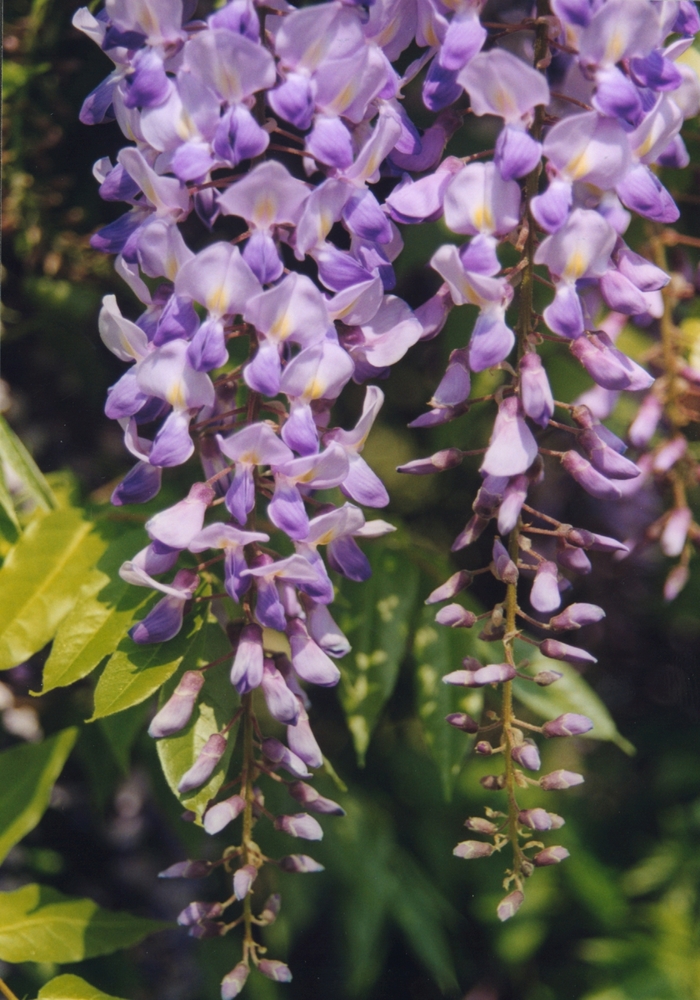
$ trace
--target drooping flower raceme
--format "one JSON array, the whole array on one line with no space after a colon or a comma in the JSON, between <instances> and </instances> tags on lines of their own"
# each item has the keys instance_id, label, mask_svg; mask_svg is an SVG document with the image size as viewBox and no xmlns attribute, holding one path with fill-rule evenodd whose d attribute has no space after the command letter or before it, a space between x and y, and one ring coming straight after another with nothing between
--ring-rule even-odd
<instances>
[{"instance_id":1,"label":"drooping flower raceme","mask_svg":"<svg viewBox=\"0 0 700 1000\"><path fill-rule=\"evenodd\" d=\"M393 530L362 511L387 505L387 490L360 454L384 398L378 386L370 384L355 428L331 427L331 408L347 383L380 379L417 341L438 335L453 308L475 305L479 312L468 342L455 351L418 427L446 423L468 409L472 374L499 367L507 376L493 399L498 407L472 518L452 548L462 549L497 521L492 571L507 588L506 600L491 613L488 637L504 641L504 663L469 663L444 679L465 687L504 684L501 746L507 770L483 783L508 790L512 813L516 786L540 767L537 747L514 720L510 696L517 620L556 633L595 622L604 612L587 604L561 608L564 571L588 572L586 550L623 548L613 540L552 521L525 503L544 468L535 431L549 428L555 405L538 348L544 334L567 348L605 392L648 389L654 379L615 346L616 317L653 313L665 273L624 244L631 211L660 224L674 221L678 210L651 166L684 160L680 125L700 105L700 85L675 63L700 25L691 3L644 0L552 0L552 9L518 23L521 9L503 10L503 30L481 24L481 1L359 4L334 0L307 8L234 0L197 22L181 0L109 0L96 16L81 8L73 23L99 44L116 68L86 99L80 118L86 125L116 118L128 142L114 163L101 159L94 169L103 198L130 206L124 215L92 236L92 246L116 256L115 267L145 308L133 322L108 295L99 318L102 340L129 367L109 392L106 413L119 421L136 464L113 493L114 504L142 503L159 494L163 470L183 464L197 451L205 473L187 497L148 521L149 545L121 569L124 579L165 595L131 634L136 643L166 641L178 632L193 601L208 598L214 564L222 563L224 590L239 609L231 619L218 597L215 611L231 642L231 682L242 699L238 714L209 739L181 783L182 793L201 787L221 763L236 719L242 715L244 756L238 793L210 804L202 822L212 834L242 815L243 830L231 904L243 902L244 958L222 982L222 997L238 996L252 964L276 982L291 978L285 964L261 958L252 925L274 920L280 900L271 896L254 922L250 901L262 856L252 837L254 820L265 815L256 779L267 772L283 780L295 800L319 815L343 811L305 783L323 759L310 727L304 683L333 686L340 676L334 661L350 648L328 610L334 595L329 568L356 582L367 579L371 568L357 541ZM591 407L567 405L569 445L549 454L593 497L615 497L642 473ZM560 862L567 852L558 846L527 854L519 837L561 825L553 813L520 809L509 823L469 820L470 827L495 839L460 844L458 857L482 857L512 841L514 889L498 909L503 920L516 912L533 867ZM396 293L393 263L403 247L399 227L440 220L465 242L441 245L429 263L443 281L436 294L414 310ZM467 111L502 121L493 158L442 156ZM151 734L160 739L186 725L198 697L202 674L189 671L153 720ZM197 937L225 934L224 905L192 903L179 919ZM421 133L406 113L402 93L423 70L422 96L435 120ZM256 731L251 693L259 687L272 717L287 727L286 744ZM679 504L664 527L664 552L678 555L693 521ZM273 818L276 829L304 839L320 839L322 827L306 812ZM465 452L452 448L401 468L406 473L441 471L461 462ZM532 309L534 266L548 269L554 295L539 318ZM591 656L552 637L538 643L542 655L578 663ZM588 722L571 713L543 727L545 737L582 734ZM470 627L475 615L452 603L437 615L444 626ZM515 590L519 578L533 578L530 600L536 619L520 609ZM503 271L498 246L507 239L523 254L519 266ZM305 854L279 860L285 871L313 872L321 867ZM458 573L428 600L451 600L469 581ZM569 787L579 776L557 771L539 781L542 789ZM538 533L553 536L557 549L540 555L531 542ZM289 655L273 651L266 629L286 634ZM401 76L395 65L412 44L422 52ZM645 424L632 431L640 445L654 421L652 395ZM337 488L347 502L331 504L313 494ZM460 714L447 722L469 733L479 724ZM556 683L557 671L540 670L531 681ZM537 189L543 155L548 183Z\"/></svg>"}]
</instances>

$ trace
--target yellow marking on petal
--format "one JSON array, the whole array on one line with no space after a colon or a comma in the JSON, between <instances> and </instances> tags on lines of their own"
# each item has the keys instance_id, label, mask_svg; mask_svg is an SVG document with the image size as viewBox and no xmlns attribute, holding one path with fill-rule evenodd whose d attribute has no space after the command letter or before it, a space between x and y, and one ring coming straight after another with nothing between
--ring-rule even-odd
<instances>
[{"instance_id":1,"label":"yellow marking on petal","mask_svg":"<svg viewBox=\"0 0 700 1000\"><path fill-rule=\"evenodd\" d=\"M570 255L564 275L568 279L579 279L585 272L589 263L586 256L581 250L577 249Z\"/></svg>"},{"instance_id":2,"label":"yellow marking on petal","mask_svg":"<svg viewBox=\"0 0 700 1000\"><path fill-rule=\"evenodd\" d=\"M314 543L316 546L321 545L326 545L330 543L333 539L334 535L334 531L331 529L324 534Z\"/></svg>"},{"instance_id":3,"label":"yellow marking on petal","mask_svg":"<svg viewBox=\"0 0 700 1000\"><path fill-rule=\"evenodd\" d=\"M276 217L277 211L277 204L274 196L266 193L260 195L255 202L253 212L253 221L255 225L261 228L267 228L272 225Z\"/></svg>"},{"instance_id":4,"label":"yellow marking on petal","mask_svg":"<svg viewBox=\"0 0 700 1000\"><path fill-rule=\"evenodd\" d=\"M297 483L307 483L311 481L315 478L316 473L316 469L311 469L302 475L295 477ZM324 544L326 543L320 542L315 543L318 544Z\"/></svg>"},{"instance_id":5,"label":"yellow marking on petal","mask_svg":"<svg viewBox=\"0 0 700 1000\"><path fill-rule=\"evenodd\" d=\"M638 157L640 158L646 155L650 151L656 140L653 130L650 131L646 138L642 143L635 151Z\"/></svg>"},{"instance_id":6,"label":"yellow marking on petal","mask_svg":"<svg viewBox=\"0 0 700 1000\"><path fill-rule=\"evenodd\" d=\"M340 112L346 109L355 97L358 89L359 81L355 80L351 80L337 96L332 103L332 107L336 110Z\"/></svg>"},{"instance_id":7,"label":"yellow marking on petal","mask_svg":"<svg viewBox=\"0 0 700 1000\"><path fill-rule=\"evenodd\" d=\"M516 105L508 91L497 86L494 94L492 94L492 101L493 105L501 117L506 118L518 111Z\"/></svg>"},{"instance_id":8,"label":"yellow marking on petal","mask_svg":"<svg viewBox=\"0 0 700 1000\"><path fill-rule=\"evenodd\" d=\"M290 336L293 331L293 324L288 311L286 310L277 316L274 322L268 331L268 335L281 341L285 340Z\"/></svg>"},{"instance_id":9,"label":"yellow marking on petal","mask_svg":"<svg viewBox=\"0 0 700 1000\"><path fill-rule=\"evenodd\" d=\"M565 167L565 171L571 180L579 180L589 172L590 168L588 153L585 148L582 152L574 156Z\"/></svg>"},{"instance_id":10,"label":"yellow marking on petal","mask_svg":"<svg viewBox=\"0 0 700 1000\"><path fill-rule=\"evenodd\" d=\"M473 208L472 212L472 216L475 228L481 231L492 231L494 227L494 220L489 206L483 202Z\"/></svg>"},{"instance_id":11,"label":"yellow marking on petal","mask_svg":"<svg viewBox=\"0 0 700 1000\"><path fill-rule=\"evenodd\" d=\"M326 387L326 383L315 377L305 392L305 397L309 399L317 399L322 397Z\"/></svg>"},{"instance_id":12,"label":"yellow marking on petal","mask_svg":"<svg viewBox=\"0 0 700 1000\"><path fill-rule=\"evenodd\" d=\"M198 132L194 123L188 112L183 108L178 117L175 128L177 134L179 138L185 141L197 136Z\"/></svg>"},{"instance_id":13,"label":"yellow marking on petal","mask_svg":"<svg viewBox=\"0 0 700 1000\"><path fill-rule=\"evenodd\" d=\"M208 311L218 316L222 316L225 313L228 302L228 296L226 290L222 284L210 292L206 299L205 305Z\"/></svg>"},{"instance_id":14,"label":"yellow marking on petal","mask_svg":"<svg viewBox=\"0 0 700 1000\"><path fill-rule=\"evenodd\" d=\"M260 463L256 452L251 450L243 453L237 460L238 463L245 464L255 465Z\"/></svg>"},{"instance_id":15,"label":"yellow marking on petal","mask_svg":"<svg viewBox=\"0 0 700 1000\"><path fill-rule=\"evenodd\" d=\"M167 393L167 402L175 409L185 409L186 407L184 388L182 381L180 380L172 384Z\"/></svg>"},{"instance_id":16,"label":"yellow marking on petal","mask_svg":"<svg viewBox=\"0 0 700 1000\"><path fill-rule=\"evenodd\" d=\"M233 66L219 61L216 66L215 79L217 88L222 95L237 100L242 96L241 91L240 78Z\"/></svg>"},{"instance_id":17,"label":"yellow marking on petal","mask_svg":"<svg viewBox=\"0 0 700 1000\"><path fill-rule=\"evenodd\" d=\"M620 60L625 49L626 39L624 34L621 31L617 30L612 34L607 43L605 52L606 60L614 64Z\"/></svg>"}]
</instances>

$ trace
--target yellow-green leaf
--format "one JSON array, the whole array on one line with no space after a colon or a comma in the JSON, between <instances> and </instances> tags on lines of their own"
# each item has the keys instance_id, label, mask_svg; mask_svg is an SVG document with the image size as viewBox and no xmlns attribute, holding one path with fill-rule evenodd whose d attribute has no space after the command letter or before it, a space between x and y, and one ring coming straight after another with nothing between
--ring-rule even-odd
<instances>
[{"instance_id":1,"label":"yellow-green leaf","mask_svg":"<svg viewBox=\"0 0 700 1000\"><path fill-rule=\"evenodd\" d=\"M405 654L411 621L415 614L418 591L419 570L407 552L387 541L383 543L375 542L369 552L373 576L362 585L343 581L342 590L343 601L339 602L338 622L352 644L352 650L339 664L341 672L340 697L353 738L358 760L363 764L370 737L384 705L393 691L401 662Z\"/></svg>"},{"instance_id":2,"label":"yellow-green leaf","mask_svg":"<svg viewBox=\"0 0 700 1000\"><path fill-rule=\"evenodd\" d=\"M31 522L17 543L10 551L0 572L0 669L9 669L21 663L40 650L52 639L58 626L76 602L89 573L107 546L107 540L85 516L83 512L73 507L54 511Z\"/></svg>"},{"instance_id":3,"label":"yellow-green leaf","mask_svg":"<svg viewBox=\"0 0 700 1000\"><path fill-rule=\"evenodd\" d=\"M195 792L182 796L176 791L179 781L194 762L209 737L220 730L230 721L238 705L238 698L229 678L231 664L227 661L208 669L191 720L180 733L156 741L162 769L169 786L185 808L194 811L200 820L210 798L214 797L223 783L236 738L236 726L228 733L227 750L207 783ZM182 664L176 675L162 688L159 701L161 705L169 698L183 673L218 659L231 651L230 644L217 622L210 619L200 631L197 646Z\"/></svg>"},{"instance_id":4,"label":"yellow-green leaf","mask_svg":"<svg viewBox=\"0 0 700 1000\"><path fill-rule=\"evenodd\" d=\"M143 532L131 530L111 543L97 564L77 603L60 624L44 669L42 693L71 684L87 675L98 666L104 657L113 653L134 622L144 617L155 598L151 590L127 584L117 575L120 565L135 554L144 542Z\"/></svg>"},{"instance_id":5,"label":"yellow-green leaf","mask_svg":"<svg viewBox=\"0 0 700 1000\"><path fill-rule=\"evenodd\" d=\"M107 663L97 683L94 696L94 712L91 721L122 711L142 702L160 688L176 671L186 656L189 663L196 655L198 635L207 617L208 610L205 601L195 606L194 612L185 617L183 627L177 636L165 643L138 645L128 635L123 639Z\"/></svg>"},{"instance_id":6,"label":"yellow-green leaf","mask_svg":"<svg viewBox=\"0 0 700 1000\"><path fill-rule=\"evenodd\" d=\"M36 826L48 806L52 789L76 740L79 730L74 726L49 737L39 744L21 744L0 753L0 863L4 860L11 848Z\"/></svg>"},{"instance_id":7,"label":"yellow-green leaf","mask_svg":"<svg viewBox=\"0 0 700 1000\"><path fill-rule=\"evenodd\" d=\"M40 989L37 1000L123 1000L98 989L76 975L64 974L51 980Z\"/></svg>"},{"instance_id":8,"label":"yellow-green leaf","mask_svg":"<svg viewBox=\"0 0 700 1000\"><path fill-rule=\"evenodd\" d=\"M36 884L30 884L14 891L0 894L0 959L9 963L38 962L70 963L105 954L133 945L148 935L171 925L167 923L134 916L128 913L109 911L101 908L93 900L68 897L54 889Z\"/></svg>"},{"instance_id":9,"label":"yellow-green leaf","mask_svg":"<svg viewBox=\"0 0 700 1000\"><path fill-rule=\"evenodd\" d=\"M50 486L27 450L19 438L10 427L4 417L0 416L0 464L7 465L21 482L22 486L22 499L30 501L44 511L55 510L58 506L58 502Z\"/></svg>"}]
</instances>

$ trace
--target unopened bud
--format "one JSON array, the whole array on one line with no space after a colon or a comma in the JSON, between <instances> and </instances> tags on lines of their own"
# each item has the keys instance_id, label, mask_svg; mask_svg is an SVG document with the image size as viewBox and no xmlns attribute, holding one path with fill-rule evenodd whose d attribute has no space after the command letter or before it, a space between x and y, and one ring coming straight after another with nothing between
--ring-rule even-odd
<instances>
[{"instance_id":1,"label":"unopened bud","mask_svg":"<svg viewBox=\"0 0 700 1000\"><path fill-rule=\"evenodd\" d=\"M280 894L272 894L267 898L262 911L259 916L260 923L266 926L274 922L279 914L281 906L281 898Z\"/></svg>"},{"instance_id":2,"label":"unopened bud","mask_svg":"<svg viewBox=\"0 0 700 1000\"><path fill-rule=\"evenodd\" d=\"M324 867L307 855L299 854L294 854L281 858L278 865L285 871L295 873L312 873L324 871Z\"/></svg>"},{"instance_id":3,"label":"unopened bud","mask_svg":"<svg viewBox=\"0 0 700 1000\"><path fill-rule=\"evenodd\" d=\"M258 971L264 975L269 979L279 982L290 982L292 979L292 975L288 966L281 961L275 960L262 959L258 964Z\"/></svg>"},{"instance_id":4,"label":"unopened bud","mask_svg":"<svg viewBox=\"0 0 700 1000\"><path fill-rule=\"evenodd\" d=\"M519 576L517 566L510 557L508 551L497 537L494 541L492 554L493 562L493 570L496 578L507 584L516 584Z\"/></svg>"},{"instance_id":5,"label":"unopened bud","mask_svg":"<svg viewBox=\"0 0 700 1000\"><path fill-rule=\"evenodd\" d=\"M567 543L575 547L588 548L594 544L595 540L595 535L591 532L584 529L571 528L565 533L564 537Z\"/></svg>"},{"instance_id":6,"label":"unopened bud","mask_svg":"<svg viewBox=\"0 0 700 1000\"><path fill-rule=\"evenodd\" d=\"M213 868L213 863L203 860L188 860L176 863L158 874L158 878L201 878L207 876Z\"/></svg>"},{"instance_id":7,"label":"unopened bud","mask_svg":"<svg viewBox=\"0 0 700 1000\"><path fill-rule=\"evenodd\" d=\"M663 592L664 600L669 602L675 599L688 582L690 574L687 566L680 564L672 569L668 575L664 584Z\"/></svg>"},{"instance_id":8,"label":"unopened bud","mask_svg":"<svg viewBox=\"0 0 700 1000\"><path fill-rule=\"evenodd\" d=\"M424 475L444 471L455 467L462 463L464 455L459 448L448 448L437 452L431 456L421 459L414 460L396 468L398 472L416 475Z\"/></svg>"},{"instance_id":9,"label":"unopened bud","mask_svg":"<svg viewBox=\"0 0 700 1000\"><path fill-rule=\"evenodd\" d=\"M183 675L173 693L152 720L148 730L149 735L154 738L158 738L170 736L178 732L186 726L190 719L197 696L204 682L204 674L200 671L186 671Z\"/></svg>"},{"instance_id":10,"label":"unopened bud","mask_svg":"<svg viewBox=\"0 0 700 1000\"><path fill-rule=\"evenodd\" d=\"M504 787L505 783L504 775L486 775L479 779L482 786L487 790L495 791L500 790Z\"/></svg>"},{"instance_id":11,"label":"unopened bud","mask_svg":"<svg viewBox=\"0 0 700 1000\"><path fill-rule=\"evenodd\" d=\"M306 813L300 813L293 815L287 815L277 816L274 821L274 828L299 838L317 841L323 839L323 831L317 820L313 817Z\"/></svg>"},{"instance_id":12,"label":"unopened bud","mask_svg":"<svg viewBox=\"0 0 700 1000\"><path fill-rule=\"evenodd\" d=\"M451 551L456 552L468 546L478 539L489 523L489 519L480 516L475 514L469 521L462 532L458 535L451 547Z\"/></svg>"},{"instance_id":13,"label":"unopened bud","mask_svg":"<svg viewBox=\"0 0 700 1000\"><path fill-rule=\"evenodd\" d=\"M304 805L313 812L321 814L343 816L345 815L345 810L337 803L319 794L316 789L301 780L290 784L287 789L290 795L297 801Z\"/></svg>"},{"instance_id":14,"label":"unopened bud","mask_svg":"<svg viewBox=\"0 0 700 1000\"><path fill-rule=\"evenodd\" d=\"M533 857L533 862L536 867L542 867L559 863L570 856L568 850L561 846L552 846L541 851Z\"/></svg>"},{"instance_id":15,"label":"unopened bud","mask_svg":"<svg viewBox=\"0 0 700 1000\"><path fill-rule=\"evenodd\" d=\"M577 773L561 769L542 776L539 780L540 787L545 790L565 790L583 783L585 778Z\"/></svg>"},{"instance_id":16,"label":"unopened bud","mask_svg":"<svg viewBox=\"0 0 700 1000\"><path fill-rule=\"evenodd\" d=\"M177 923L181 926L190 926L202 920L214 918L220 916L224 910L220 902L215 902L211 903L196 901L191 903L181 911L177 918Z\"/></svg>"},{"instance_id":17,"label":"unopened bud","mask_svg":"<svg viewBox=\"0 0 700 1000\"><path fill-rule=\"evenodd\" d=\"M497 911L497 915L501 921L505 921L513 917L524 901L524 896L523 892L519 890L515 890L508 895L498 904Z\"/></svg>"},{"instance_id":18,"label":"unopened bud","mask_svg":"<svg viewBox=\"0 0 700 1000\"><path fill-rule=\"evenodd\" d=\"M453 713L445 717L446 722L455 728L471 734L478 732L479 724L472 717L465 713Z\"/></svg>"},{"instance_id":19,"label":"unopened bud","mask_svg":"<svg viewBox=\"0 0 700 1000\"><path fill-rule=\"evenodd\" d=\"M539 646L541 653L548 658L559 660L577 665L595 664L598 660L585 650L563 643L558 640L550 639L545 639Z\"/></svg>"},{"instance_id":20,"label":"unopened bud","mask_svg":"<svg viewBox=\"0 0 700 1000\"><path fill-rule=\"evenodd\" d=\"M442 608L435 616L435 621L439 624L453 628L460 627L471 628L477 620L475 614L459 605L455 603Z\"/></svg>"},{"instance_id":21,"label":"unopened bud","mask_svg":"<svg viewBox=\"0 0 700 1000\"><path fill-rule=\"evenodd\" d=\"M203 824L206 831L209 835L214 835L222 830L232 821L238 817L245 808L245 801L241 796L236 794L225 800L216 804L208 809L204 815Z\"/></svg>"},{"instance_id":22,"label":"unopened bud","mask_svg":"<svg viewBox=\"0 0 700 1000\"><path fill-rule=\"evenodd\" d=\"M509 664L505 663L499 664L490 664L480 668L474 672L472 684L469 686L483 686L489 684L501 683L512 680L516 675L515 669Z\"/></svg>"},{"instance_id":23,"label":"unopened bud","mask_svg":"<svg viewBox=\"0 0 700 1000\"><path fill-rule=\"evenodd\" d=\"M550 818L551 824L550 829L554 830L559 829L565 825L565 819L557 814L549 812L548 814Z\"/></svg>"},{"instance_id":24,"label":"unopened bud","mask_svg":"<svg viewBox=\"0 0 700 1000\"><path fill-rule=\"evenodd\" d=\"M539 752L534 742L530 740L526 740L525 742L512 748L511 753L511 758L524 767L529 770L536 771L540 769L541 765Z\"/></svg>"},{"instance_id":25,"label":"unopened bud","mask_svg":"<svg viewBox=\"0 0 700 1000\"><path fill-rule=\"evenodd\" d=\"M556 630L566 630L577 629L597 622L606 616L603 609L593 604L583 603L575 603L567 607L564 611L550 619L549 625Z\"/></svg>"},{"instance_id":26,"label":"unopened bud","mask_svg":"<svg viewBox=\"0 0 700 1000\"><path fill-rule=\"evenodd\" d=\"M487 741L478 741L474 747L474 752L479 755L485 756L489 756L493 754L493 748L491 744Z\"/></svg>"},{"instance_id":27,"label":"unopened bud","mask_svg":"<svg viewBox=\"0 0 700 1000\"><path fill-rule=\"evenodd\" d=\"M250 891L251 887L257 876L258 870L252 865L248 864L243 866L234 873L233 882L233 886L234 894L237 900L244 900Z\"/></svg>"},{"instance_id":28,"label":"unopened bud","mask_svg":"<svg viewBox=\"0 0 700 1000\"><path fill-rule=\"evenodd\" d=\"M221 996L222 1000L234 1000L238 997L245 985L249 972L249 968L245 963L241 962L230 972L224 977L221 983Z\"/></svg>"},{"instance_id":29,"label":"unopened bud","mask_svg":"<svg viewBox=\"0 0 700 1000\"><path fill-rule=\"evenodd\" d=\"M444 584L432 591L424 603L428 605L447 600L453 597L458 593L470 586L473 581L473 575L465 570L461 570L451 576Z\"/></svg>"},{"instance_id":30,"label":"unopened bud","mask_svg":"<svg viewBox=\"0 0 700 1000\"><path fill-rule=\"evenodd\" d=\"M533 678L534 682L543 687L547 686L559 680L563 676L562 672L545 670L537 673Z\"/></svg>"},{"instance_id":31,"label":"unopened bud","mask_svg":"<svg viewBox=\"0 0 700 1000\"><path fill-rule=\"evenodd\" d=\"M183 776L178 785L178 791L182 794L189 792L202 785L211 775L225 753L227 742L225 737L216 732L209 737L193 765Z\"/></svg>"},{"instance_id":32,"label":"unopened bud","mask_svg":"<svg viewBox=\"0 0 700 1000\"><path fill-rule=\"evenodd\" d=\"M541 808L535 808L533 809L521 810L518 815L518 821L523 825L531 829L539 831L543 831L551 829L551 818L549 813L545 810Z\"/></svg>"},{"instance_id":33,"label":"unopened bud","mask_svg":"<svg viewBox=\"0 0 700 1000\"><path fill-rule=\"evenodd\" d=\"M487 835L493 835L498 831L498 827L489 820L482 817L470 817L465 821L464 825L467 829Z\"/></svg>"},{"instance_id":34,"label":"unopened bud","mask_svg":"<svg viewBox=\"0 0 700 1000\"><path fill-rule=\"evenodd\" d=\"M560 737L580 735L588 732L593 729L593 722L586 716L574 713L566 713L561 716L551 721L545 723L542 728L543 734L547 737Z\"/></svg>"},{"instance_id":35,"label":"unopened bud","mask_svg":"<svg viewBox=\"0 0 700 1000\"><path fill-rule=\"evenodd\" d=\"M454 856L464 859L476 859L490 856L494 851L494 846L490 843L471 840L467 840L458 844L453 851Z\"/></svg>"},{"instance_id":36,"label":"unopened bud","mask_svg":"<svg viewBox=\"0 0 700 1000\"><path fill-rule=\"evenodd\" d=\"M202 939L218 937L223 935L226 930L226 926L223 922L205 919L189 927L188 931L188 935L197 939Z\"/></svg>"}]
</instances>

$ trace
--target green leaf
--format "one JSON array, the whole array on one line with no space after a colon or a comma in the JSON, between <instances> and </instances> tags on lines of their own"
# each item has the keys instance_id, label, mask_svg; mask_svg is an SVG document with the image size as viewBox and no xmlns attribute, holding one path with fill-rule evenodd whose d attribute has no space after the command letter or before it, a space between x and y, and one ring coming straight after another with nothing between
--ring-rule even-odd
<instances>
[{"instance_id":1,"label":"green leaf","mask_svg":"<svg viewBox=\"0 0 700 1000\"><path fill-rule=\"evenodd\" d=\"M0 572L0 669L9 669L21 663L40 650L52 639L58 626L74 605L90 571L106 547L107 541L79 509L69 508L54 511L31 522L17 543L10 551Z\"/></svg>"},{"instance_id":2,"label":"green leaf","mask_svg":"<svg viewBox=\"0 0 700 1000\"><path fill-rule=\"evenodd\" d=\"M195 605L195 611L187 616L182 629L176 637L164 643L139 645L126 635L107 663L97 683L94 695L94 712L91 721L120 712L142 702L160 688L176 671L186 656L189 663L195 658L198 635L207 617L206 601Z\"/></svg>"},{"instance_id":3,"label":"green leaf","mask_svg":"<svg viewBox=\"0 0 700 1000\"><path fill-rule=\"evenodd\" d=\"M369 555L373 576L361 585L343 582L342 593L345 603L338 615L338 622L352 644L352 650L339 664L341 672L340 698L353 739L359 763L363 765L370 738L383 707L393 691L406 649L411 623L415 613L418 590L419 570L407 552L387 541L383 544L375 543Z\"/></svg>"},{"instance_id":4,"label":"green leaf","mask_svg":"<svg viewBox=\"0 0 700 1000\"><path fill-rule=\"evenodd\" d=\"M54 889L36 884L30 884L12 892L0 893L0 959L9 963L32 962L68 963L110 953L137 943L148 935L172 925L168 923L137 917L125 912L115 912L102 909L93 900L68 897Z\"/></svg>"},{"instance_id":5,"label":"green leaf","mask_svg":"<svg viewBox=\"0 0 700 1000\"><path fill-rule=\"evenodd\" d=\"M230 662L225 662L207 670L190 722L183 730L171 737L157 740L157 749L163 772L170 788L185 808L194 811L200 821L210 799L215 796L223 783L236 739L236 726L229 732L226 752L207 783L195 792L182 796L177 791L178 782L193 764L209 737L229 723L238 705L238 697L229 680ZM214 661L232 651L229 641L216 621L210 619L200 631L197 642L175 676L162 688L159 699L160 706L169 698L184 672Z\"/></svg>"},{"instance_id":6,"label":"green leaf","mask_svg":"<svg viewBox=\"0 0 700 1000\"><path fill-rule=\"evenodd\" d=\"M136 587L125 582L117 575L120 565L135 554L143 544L143 532L132 530L113 541L98 562L89 581L83 588L80 598L58 628L49 657L44 667L42 693L71 684L92 672L104 658L114 652L135 621L144 617L150 604L154 603L154 594L149 589Z\"/></svg>"},{"instance_id":7,"label":"green leaf","mask_svg":"<svg viewBox=\"0 0 700 1000\"><path fill-rule=\"evenodd\" d=\"M76 975L65 974L54 978L44 985L39 992L37 1000L123 1000L98 989Z\"/></svg>"},{"instance_id":8,"label":"green leaf","mask_svg":"<svg viewBox=\"0 0 700 1000\"><path fill-rule=\"evenodd\" d=\"M21 526L16 512L14 503L6 484L1 464L0 467L0 531L4 539L13 543L17 541L21 533Z\"/></svg>"},{"instance_id":9,"label":"green leaf","mask_svg":"<svg viewBox=\"0 0 700 1000\"><path fill-rule=\"evenodd\" d=\"M22 744L0 753L0 863L4 860L11 848L36 826L48 806L52 789L77 738L79 731L77 727L71 727L49 737L39 744Z\"/></svg>"},{"instance_id":10,"label":"green leaf","mask_svg":"<svg viewBox=\"0 0 700 1000\"><path fill-rule=\"evenodd\" d=\"M118 714L99 719L98 723L120 770L125 775L129 773L131 760L131 751L134 743L144 725L148 708L147 703L141 703Z\"/></svg>"},{"instance_id":11,"label":"green leaf","mask_svg":"<svg viewBox=\"0 0 700 1000\"><path fill-rule=\"evenodd\" d=\"M563 674L562 678L552 685L542 688L520 678L513 680L513 692L516 698L542 719L550 720L569 711L589 716L595 728L586 736L594 739L611 741L630 756L636 753L635 747L619 733L611 716L603 702L579 673L569 664L544 658L540 653L530 653L531 647L523 647L521 653L526 652L533 673L546 669L555 669Z\"/></svg>"},{"instance_id":12,"label":"green leaf","mask_svg":"<svg viewBox=\"0 0 700 1000\"><path fill-rule=\"evenodd\" d=\"M0 416L0 464L5 464L10 467L22 484L22 491L24 498L31 500L35 505L45 511L55 510L58 506L58 502L51 488L31 456L19 438L10 427L4 417Z\"/></svg>"},{"instance_id":13,"label":"green leaf","mask_svg":"<svg viewBox=\"0 0 700 1000\"><path fill-rule=\"evenodd\" d=\"M476 641L468 629L448 628L435 624L435 607L429 606L422 610L412 649L416 660L417 711L423 727L425 741L438 767L446 800L450 799L465 756L472 748L475 738L445 723L445 716L454 712L466 712L478 721L483 707L483 691L479 689L468 690L443 683L442 677L453 670L460 669L462 659L468 655L475 655Z\"/></svg>"}]
</instances>

